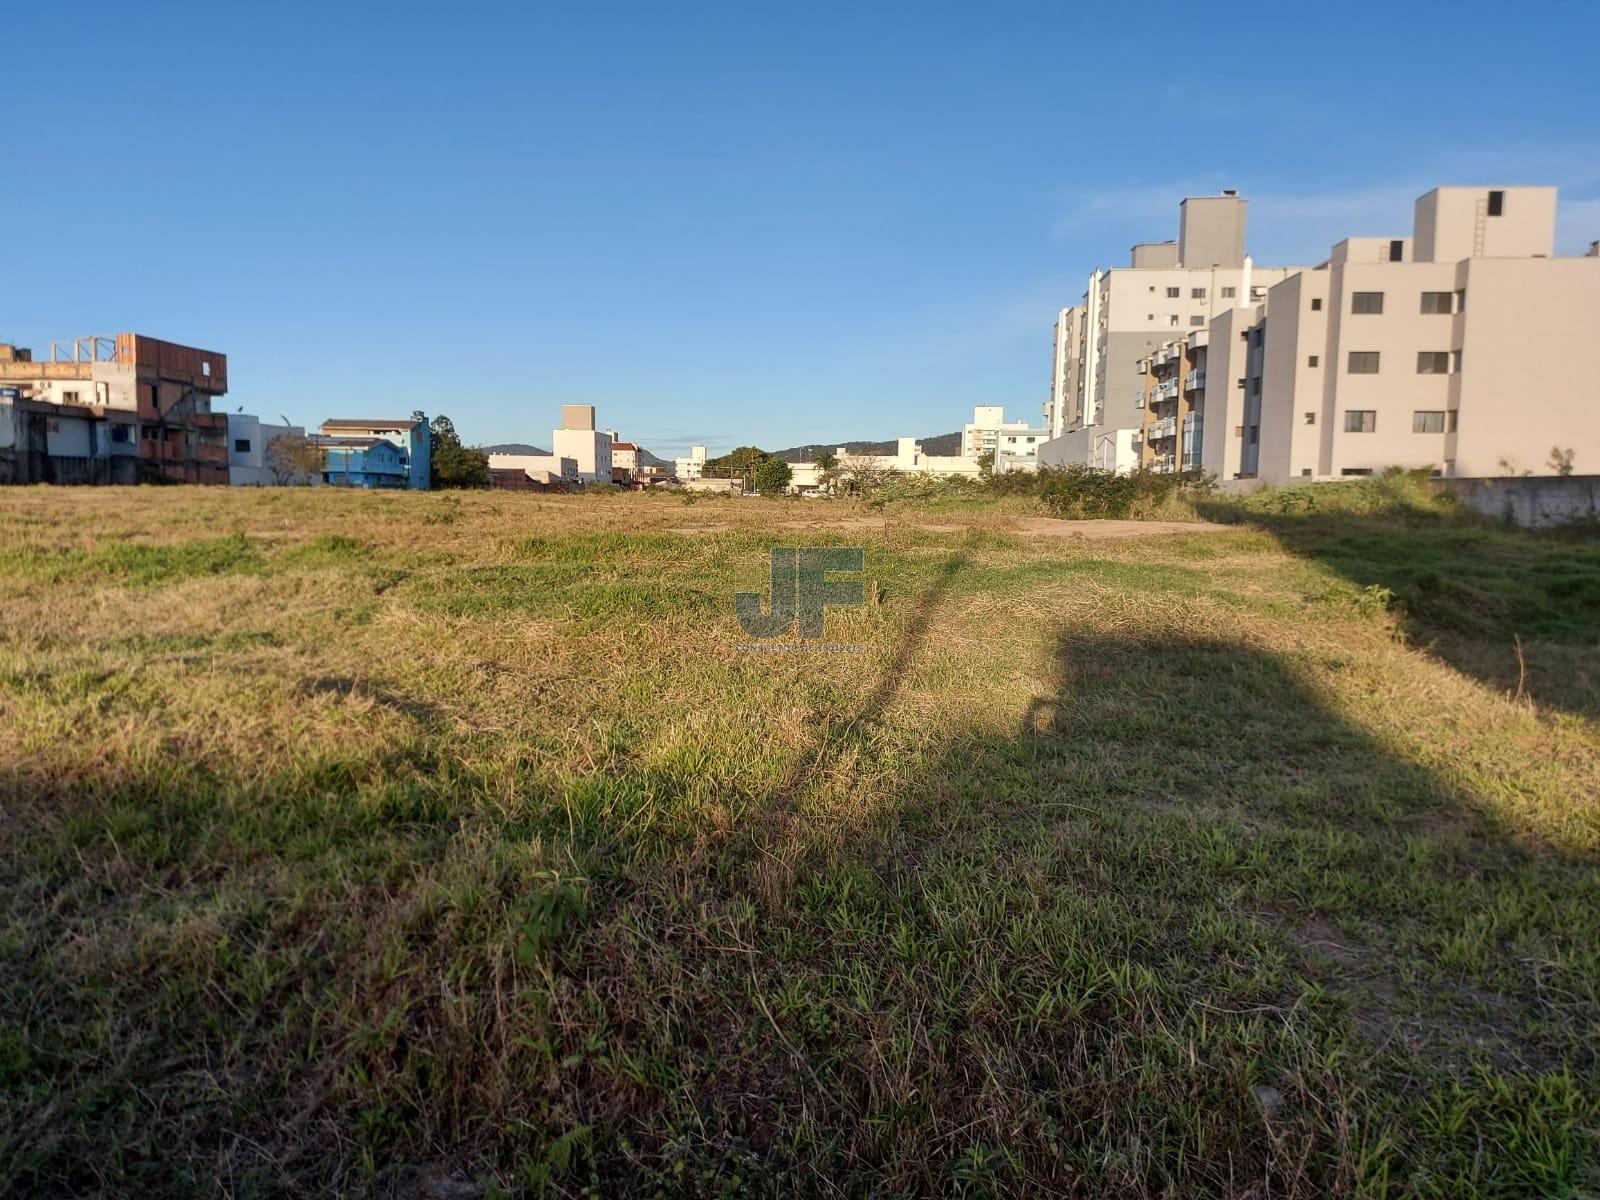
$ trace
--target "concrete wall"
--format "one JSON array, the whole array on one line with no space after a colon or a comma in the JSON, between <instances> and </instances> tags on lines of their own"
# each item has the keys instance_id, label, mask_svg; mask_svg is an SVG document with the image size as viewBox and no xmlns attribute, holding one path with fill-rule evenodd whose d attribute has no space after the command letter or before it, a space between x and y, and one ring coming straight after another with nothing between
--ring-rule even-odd
<instances>
[{"instance_id":1,"label":"concrete wall","mask_svg":"<svg viewBox=\"0 0 1600 1200\"><path fill-rule=\"evenodd\" d=\"M1453 495L1460 503L1486 515L1511 521L1524 527L1541 527L1575 521L1600 521L1600 475L1523 477L1457 478L1434 481L1435 488Z\"/></svg>"},{"instance_id":2,"label":"concrete wall","mask_svg":"<svg viewBox=\"0 0 1600 1200\"><path fill-rule=\"evenodd\" d=\"M1457 379L1457 432L1446 435L1441 451L1447 476L1480 477L1503 474L1502 458L1516 471L1546 472L1550 450L1556 446L1575 451L1575 470L1588 475L1600 471L1600 379L1584 357L1600 333L1600 257L1548 259L1475 259L1461 265L1459 278L1466 295L1465 311L1453 319L1459 330L1463 369Z\"/></svg>"}]
</instances>

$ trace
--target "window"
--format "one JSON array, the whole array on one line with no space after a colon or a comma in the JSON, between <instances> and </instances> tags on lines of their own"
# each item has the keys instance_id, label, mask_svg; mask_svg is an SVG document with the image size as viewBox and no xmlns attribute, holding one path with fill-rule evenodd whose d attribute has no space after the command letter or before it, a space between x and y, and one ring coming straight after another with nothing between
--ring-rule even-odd
<instances>
[{"instance_id":1,"label":"window","mask_svg":"<svg viewBox=\"0 0 1600 1200\"><path fill-rule=\"evenodd\" d=\"M1394 239L1389 242L1389 261L1394 262L1398 262L1403 260L1404 252L1404 242L1400 239Z\"/></svg>"},{"instance_id":2,"label":"window","mask_svg":"<svg viewBox=\"0 0 1600 1200\"><path fill-rule=\"evenodd\" d=\"M1179 316L1176 314L1172 314L1169 319L1169 324L1176 327L1179 323Z\"/></svg>"},{"instance_id":3,"label":"window","mask_svg":"<svg viewBox=\"0 0 1600 1200\"><path fill-rule=\"evenodd\" d=\"M1312 298L1310 303L1311 311L1321 311L1323 307L1323 300L1320 298Z\"/></svg>"},{"instance_id":4,"label":"window","mask_svg":"<svg viewBox=\"0 0 1600 1200\"><path fill-rule=\"evenodd\" d=\"M1206 288L1191 288L1191 298L1197 300L1204 300L1206 297Z\"/></svg>"},{"instance_id":5,"label":"window","mask_svg":"<svg viewBox=\"0 0 1600 1200\"><path fill-rule=\"evenodd\" d=\"M1247 445L1257 445L1259 438L1259 425L1250 425L1248 431Z\"/></svg>"},{"instance_id":6,"label":"window","mask_svg":"<svg viewBox=\"0 0 1600 1200\"><path fill-rule=\"evenodd\" d=\"M1167 298L1179 298L1181 289L1177 287L1169 287L1165 289Z\"/></svg>"},{"instance_id":7,"label":"window","mask_svg":"<svg viewBox=\"0 0 1600 1200\"><path fill-rule=\"evenodd\" d=\"M1307 477L1311 476L1313 472L1311 468L1301 468L1300 474Z\"/></svg>"},{"instance_id":8,"label":"window","mask_svg":"<svg viewBox=\"0 0 1600 1200\"><path fill-rule=\"evenodd\" d=\"M251 443L249 439L234 439L234 451L237 453L249 453L251 449Z\"/></svg>"},{"instance_id":9,"label":"window","mask_svg":"<svg viewBox=\"0 0 1600 1200\"><path fill-rule=\"evenodd\" d=\"M1236 298L1236 287L1230 286L1225 286L1221 288L1221 297L1227 299Z\"/></svg>"},{"instance_id":10,"label":"window","mask_svg":"<svg viewBox=\"0 0 1600 1200\"><path fill-rule=\"evenodd\" d=\"M1265 298L1266 290L1264 286L1259 287L1253 286L1250 290L1250 300L1261 300Z\"/></svg>"},{"instance_id":11,"label":"window","mask_svg":"<svg viewBox=\"0 0 1600 1200\"><path fill-rule=\"evenodd\" d=\"M1375 409L1367 408L1346 408L1344 415L1344 432L1349 433L1371 433L1378 428L1378 414Z\"/></svg>"},{"instance_id":12,"label":"window","mask_svg":"<svg viewBox=\"0 0 1600 1200\"><path fill-rule=\"evenodd\" d=\"M1318 355L1310 355L1308 357L1307 364L1309 368L1315 368L1319 367L1320 359Z\"/></svg>"},{"instance_id":13,"label":"window","mask_svg":"<svg viewBox=\"0 0 1600 1200\"><path fill-rule=\"evenodd\" d=\"M1249 395L1258 397L1261 393L1261 388L1262 380L1260 376L1250 378Z\"/></svg>"},{"instance_id":14,"label":"window","mask_svg":"<svg viewBox=\"0 0 1600 1200\"><path fill-rule=\"evenodd\" d=\"M1383 313L1383 292L1354 292L1352 298L1352 304L1351 313L1359 315L1377 315Z\"/></svg>"},{"instance_id":15,"label":"window","mask_svg":"<svg viewBox=\"0 0 1600 1200\"><path fill-rule=\"evenodd\" d=\"M1315 411L1308 411L1304 413L1304 424L1309 425L1315 425Z\"/></svg>"},{"instance_id":16,"label":"window","mask_svg":"<svg viewBox=\"0 0 1600 1200\"><path fill-rule=\"evenodd\" d=\"M1417 374L1448 374L1450 369L1449 352L1420 351L1417 356Z\"/></svg>"},{"instance_id":17,"label":"window","mask_svg":"<svg viewBox=\"0 0 1600 1200\"><path fill-rule=\"evenodd\" d=\"M1415 410L1413 414L1413 433L1443 433L1445 429L1445 413L1441 410Z\"/></svg>"},{"instance_id":18,"label":"window","mask_svg":"<svg viewBox=\"0 0 1600 1200\"><path fill-rule=\"evenodd\" d=\"M208 378L211 376L211 365L209 361L202 361L202 376Z\"/></svg>"},{"instance_id":19,"label":"window","mask_svg":"<svg viewBox=\"0 0 1600 1200\"><path fill-rule=\"evenodd\" d=\"M1236 425L1234 431L1234 437L1242 437L1244 428L1242 425Z\"/></svg>"},{"instance_id":20,"label":"window","mask_svg":"<svg viewBox=\"0 0 1600 1200\"><path fill-rule=\"evenodd\" d=\"M1421 305L1420 310L1422 314L1450 314L1453 310L1453 294L1449 292L1422 292L1421 297Z\"/></svg>"},{"instance_id":21,"label":"window","mask_svg":"<svg viewBox=\"0 0 1600 1200\"><path fill-rule=\"evenodd\" d=\"M124 425L113 425L111 428L111 441L115 443L128 443L130 439L131 427Z\"/></svg>"},{"instance_id":22,"label":"window","mask_svg":"<svg viewBox=\"0 0 1600 1200\"><path fill-rule=\"evenodd\" d=\"M1348 365L1348 374L1377 374L1379 370L1380 354L1374 351L1350 351Z\"/></svg>"},{"instance_id":23,"label":"window","mask_svg":"<svg viewBox=\"0 0 1600 1200\"><path fill-rule=\"evenodd\" d=\"M1246 385L1246 380L1242 377L1237 380L1236 385L1238 389L1244 389Z\"/></svg>"},{"instance_id":24,"label":"window","mask_svg":"<svg viewBox=\"0 0 1600 1200\"><path fill-rule=\"evenodd\" d=\"M76 404L80 402L80 393L75 390L70 391L64 391L62 394L62 402L68 404Z\"/></svg>"},{"instance_id":25,"label":"window","mask_svg":"<svg viewBox=\"0 0 1600 1200\"><path fill-rule=\"evenodd\" d=\"M1200 315L1195 315L1190 318L1190 326L1202 326L1205 322L1204 316Z\"/></svg>"},{"instance_id":26,"label":"window","mask_svg":"<svg viewBox=\"0 0 1600 1200\"><path fill-rule=\"evenodd\" d=\"M1456 433L1458 426L1458 410L1448 410L1447 415L1447 432Z\"/></svg>"},{"instance_id":27,"label":"window","mask_svg":"<svg viewBox=\"0 0 1600 1200\"><path fill-rule=\"evenodd\" d=\"M1349 476L1364 477L1372 475L1372 468L1345 468L1341 470L1341 476Z\"/></svg>"},{"instance_id":28,"label":"window","mask_svg":"<svg viewBox=\"0 0 1600 1200\"><path fill-rule=\"evenodd\" d=\"M1487 212L1488 217L1499 217L1503 215L1504 207L1504 190L1492 190L1488 193Z\"/></svg>"}]
</instances>

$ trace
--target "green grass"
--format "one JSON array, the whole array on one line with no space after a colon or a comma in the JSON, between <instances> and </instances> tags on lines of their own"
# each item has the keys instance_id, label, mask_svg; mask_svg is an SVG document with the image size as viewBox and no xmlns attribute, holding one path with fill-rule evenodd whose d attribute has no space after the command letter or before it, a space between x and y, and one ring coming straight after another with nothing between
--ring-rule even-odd
<instances>
[{"instance_id":1,"label":"green grass","mask_svg":"<svg viewBox=\"0 0 1600 1200\"><path fill-rule=\"evenodd\" d=\"M1300 500L1206 501L1239 530L1098 542L1040 538L1016 523L1023 505L702 501L157 489L15 490L0 504L0 1193L419 1195L451 1176L499 1195L1583 1196L1600 1188L1600 703L1595 543L1518 534L1370 485L1307 514ZM879 603L828 615L829 640L862 644L860 655L742 654L731 594L764 588L773 544L861 544Z\"/></svg>"}]
</instances>

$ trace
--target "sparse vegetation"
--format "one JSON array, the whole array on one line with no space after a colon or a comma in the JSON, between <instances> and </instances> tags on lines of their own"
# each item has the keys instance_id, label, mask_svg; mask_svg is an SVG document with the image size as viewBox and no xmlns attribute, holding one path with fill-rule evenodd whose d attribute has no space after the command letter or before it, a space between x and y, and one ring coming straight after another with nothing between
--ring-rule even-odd
<instances>
[{"instance_id":1,"label":"sparse vegetation","mask_svg":"<svg viewBox=\"0 0 1600 1200\"><path fill-rule=\"evenodd\" d=\"M11 489L0 505L0 1194L446 1195L427 1180L503 1195L1579 1196L1596 1191L1600 1122L1600 541L1528 535L1456 514L1415 481L1398 478L1223 498L1180 490L1165 498L1235 529L1102 541L1038 536L1017 523L1045 500L978 488L872 506L698 497L691 524L678 497L202 489ZM731 594L765 587L772 544L862 544L874 604L828 613L829 638L866 646L862 655L741 654ZM1069 507L1121 504L1082 487Z\"/></svg>"}]
</instances>

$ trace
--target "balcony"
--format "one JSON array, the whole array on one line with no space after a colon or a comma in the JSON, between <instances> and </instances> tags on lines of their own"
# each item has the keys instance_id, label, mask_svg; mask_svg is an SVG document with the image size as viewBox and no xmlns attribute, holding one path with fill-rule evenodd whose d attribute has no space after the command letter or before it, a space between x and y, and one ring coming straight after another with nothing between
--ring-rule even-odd
<instances>
[{"instance_id":1,"label":"balcony","mask_svg":"<svg viewBox=\"0 0 1600 1200\"><path fill-rule=\"evenodd\" d=\"M1176 436L1176 421L1174 417L1167 417L1151 423L1148 428L1148 437L1153 441L1170 439Z\"/></svg>"},{"instance_id":2,"label":"balcony","mask_svg":"<svg viewBox=\"0 0 1600 1200\"><path fill-rule=\"evenodd\" d=\"M1196 369L1189 372L1185 378L1184 391L1189 392L1205 388L1206 376L1204 369Z\"/></svg>"}]
</instances>

